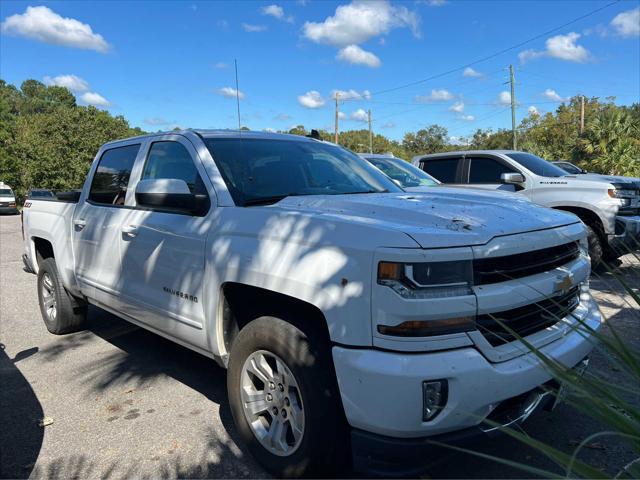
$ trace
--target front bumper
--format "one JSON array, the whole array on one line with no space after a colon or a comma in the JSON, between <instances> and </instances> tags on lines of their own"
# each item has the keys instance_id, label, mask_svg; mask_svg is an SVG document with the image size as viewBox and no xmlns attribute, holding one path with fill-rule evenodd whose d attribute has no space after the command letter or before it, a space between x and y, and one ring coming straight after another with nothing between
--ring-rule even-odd
<instances>
[{"instance_id":1,"label":"front bumper","mask_svg":"<svg viewBox=\"0 0 640 480\"><path fill-rule=\"evenodd\" d=\"M7 214L5 213L10 213L15 214L19 212L16 206L0 206L0 213Z\"/></svg>"},{"instance_id":2,"label":"front bumper","mask_svg":"<svg viewBox=\"0 0 640 480\"><path fill-rule=\"evenodd\" d=\"M333 356L342 402L348 423L354 428L390 437L413 438L438 435L479 425L501 402L530 391L551 380L551 375L533 353L529 353L524 345L520 345L522 354L508 360L492 363L474 347L424 353L402 353L378 350L354 349L338 346L333 347ZM567 366L574 366L589 354L594 345L592 339L570 327L560 338L540 348L543 353ZM422 382L446 378L448 382L448 402L432 421L422 422ZM595 302L586 294L582 303L586 308L582 321L596 331L601 327L601 317Z\"/></svg>"},{"instance_id":3,"label":"front bumper","mask_svg":"<svg viewBox=\"0 0 640 480\"><path fill-rule=\"evenodd\" d=\"M609 245L617 254L622 255L640 249L640 216L626 216L618 215L615 220L615 235L611 236L609 240Z\"/></svg>"}]
</instances>

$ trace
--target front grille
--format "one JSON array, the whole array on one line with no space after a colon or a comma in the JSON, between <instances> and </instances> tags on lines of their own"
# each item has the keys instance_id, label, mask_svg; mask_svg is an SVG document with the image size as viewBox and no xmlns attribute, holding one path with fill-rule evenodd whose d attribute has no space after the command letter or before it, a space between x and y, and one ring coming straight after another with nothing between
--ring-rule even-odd
<instances>
[{"instance_id":1,"label":"front grille","mask_svg":"<svg viewBox=\"0 0 640 480\"><path fill-rule=\"evenodd\" d=\"M561 245L518 254L474 260L474 285L480 285L500 282L532 275L548 271L565 264L579 257L578 241Z\"/></svg>"},{"instance_id":2,"label":"front grille","mask_svg":"<svg viewBox=\"0 0 640 480\"><path fill-rule=\"evenodd\" d=\"M537 332L555 324L575 310L579 303L579 287L574 287L569 292L528 305L505 311L479 315L476 322L478 330L482 333L491 345L496 346L513 341L518 337L504 328L504 324L519 336L524 337ZM497 320L503 324L502 326Z\"/></svg>"}]
</instances>

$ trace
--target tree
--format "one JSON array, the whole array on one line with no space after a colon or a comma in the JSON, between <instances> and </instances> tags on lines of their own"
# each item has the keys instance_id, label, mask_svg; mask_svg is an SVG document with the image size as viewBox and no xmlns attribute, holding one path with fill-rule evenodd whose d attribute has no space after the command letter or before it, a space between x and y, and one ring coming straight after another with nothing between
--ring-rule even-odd
<instances>
[{"instance_id":1,"label":"tree","mask_svg":"<svg viewBox=\"0 0 640 480\"><path fill-rule=\"evenodd\" d=\"M415 133L411 132L405 134L402 142L402 146L407 153L411 156L422 154L427 154L450 150L451 148L448 142L448 133L447 128L434 124L426 128L419 130Z\"/></svg>"}]
</instances>

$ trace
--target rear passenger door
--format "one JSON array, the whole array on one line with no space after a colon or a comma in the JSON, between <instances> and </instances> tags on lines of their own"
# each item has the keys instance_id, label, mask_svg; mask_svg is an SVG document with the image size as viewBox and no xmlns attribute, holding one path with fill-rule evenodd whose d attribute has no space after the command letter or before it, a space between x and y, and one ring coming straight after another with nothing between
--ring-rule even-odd
<instances>
[{"instance_id":1,"label":"rear passenger door","mask_svg":"<svg viewBox=\"0 0 640 480\"><path fill-rule=\"evenodd\" d=\"M120 239L124 286L130 315L153 328L167 333L196 347L207 348L204 330L204 294L205 245L210 226L210 215L215 206L213 190L196 151L189 140L179 135L170 135L156 138L149 143L139 174L140 179L179 179L185 181L192 193L200 195L205 206L200 214L144 208L136 205L130 212L123 225L123 233Z\"/></svg>"},{"instance_id":2,"label":"rear passenger door","mask_svg":"<svg viewBox=\"0 0 640 480\"><path fill-rule=\"evenodd\" d=\"M129 214L126 203L130 193L129 186L131 174L138 154L141 149L141 143L130 143L106 148L101 153L91 178L91 184L83 190L82 197L74 214L72 229L72 239L76 277L83 292L91 298L105 304L110 305L116 300L121 288L119 245L121 224Z\"/></svg>"},{"instance_id":3,"label":"rear passenger door","mask_svg":"<svg viewBox=\"0 0 640 480\"><path fill-rule=\"evenodd\" d=\"M492 190L499 190L516 191L515 185L501 183L501 175L504 173L520 173L502 160L496 157L466 155L465 161L468 171L468 183L473 187Z\"/></svg>"}]
</instances>

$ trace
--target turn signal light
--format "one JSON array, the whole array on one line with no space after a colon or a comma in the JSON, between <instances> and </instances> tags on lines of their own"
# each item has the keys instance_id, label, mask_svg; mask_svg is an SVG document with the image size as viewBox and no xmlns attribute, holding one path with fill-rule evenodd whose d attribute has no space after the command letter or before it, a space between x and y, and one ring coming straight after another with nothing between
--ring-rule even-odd
<instances>
[{"instance_id":1,"label":"turn signal light","mask_svg":"<svg viewBox=\"0 0 640 480\"><path fill-rule=\"evenodd\" d=\"M377 325L378 332L384 335L406 337L419 337L457 333L475 330L475 321L474 317L458 317L458 318L418 321L407 321L395 326Z\"/></svg>"}]
</instances>

